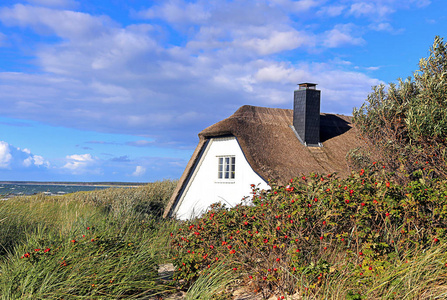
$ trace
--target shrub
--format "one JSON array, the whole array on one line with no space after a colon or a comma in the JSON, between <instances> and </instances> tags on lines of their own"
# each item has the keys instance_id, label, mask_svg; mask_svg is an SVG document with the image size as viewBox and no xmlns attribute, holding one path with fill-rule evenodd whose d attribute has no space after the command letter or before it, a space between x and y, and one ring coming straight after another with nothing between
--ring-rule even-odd
<instances>
[{"instance_id":1,"label":"shrub","mask_svg":"<svg viewBox=\"0 0 447 300\"><path fill-rule=\"evenodd\" d=\"M251 204L243 203L233 208L228 208L220 204L215 204L201 217L185 223L175 232L171 234L173 248L176 252L176 279L191 284L200 274L219 262L223 262L229 271L239 274L242 281L266 298L273 292L280 296L288 294L318 295L328 283L343 279L351 287L351 291L345 290L345 298L350 292L354 298L360 292L364 293L376 282L376 278L388 274L389 270L405 261L410 261L425 250L445 241L447 220L446 182L433 179L425 173L414 174L415 179L407 185L396 185L390 174L383 172L383 165L374 164L370 170L363 170L344 180L340 180L333 174L324 175L315 174L292 179L288 186L278 186L272 183L270 192L259 191L254 185Z\"/></svg>"},{"instance_id":2,"label":"shrub","mask_svg":"<svg viewBox=\"0 0 447 300\"><path fill-rule=\"evenodd\" d=\"M400 181L408 181L414 171L425 167L434 171L432 175L447 177L447 155L446 151L447 115L447 50L442 38L436 36L428 58L422 58L419 63L419 70L415 72L413 78L409 77L405 80L399 79L397 84L381 85L373 87L373 92L368 95L367 101L360 108L353 111L353 121L363 137L374 150L374 156L384 162L389 170L395 170L399 169L404 172L396 173Z\"/></svg>"}]
</instances>

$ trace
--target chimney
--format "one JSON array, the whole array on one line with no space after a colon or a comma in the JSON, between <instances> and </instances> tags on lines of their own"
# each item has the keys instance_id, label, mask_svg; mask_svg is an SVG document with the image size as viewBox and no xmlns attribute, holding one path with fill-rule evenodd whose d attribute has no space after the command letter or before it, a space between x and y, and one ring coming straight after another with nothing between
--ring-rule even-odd
<instances>
[{"instance_id":1,"label":"chimney","mask_svg":"<svg viewBox=\"0 0 447 300\"><path fill-rule=\"evenodd\" d=\"M293 124L294 129L297 136L303 145L311 147L322 147L320 140L320 90L315 89L317 84L309 83L300 83L298 89L294 91L294 101Z\"/></svg>"}]
</instances>

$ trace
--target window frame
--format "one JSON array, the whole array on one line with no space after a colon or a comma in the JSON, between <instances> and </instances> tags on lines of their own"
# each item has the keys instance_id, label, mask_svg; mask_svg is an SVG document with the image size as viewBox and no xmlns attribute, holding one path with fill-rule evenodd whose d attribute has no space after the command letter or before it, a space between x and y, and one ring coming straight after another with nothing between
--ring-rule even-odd
<instances>
[{"instance_id":1,"label":"window frame","mask_svg":"<svg viewBox=\"0 0 447 300\"><path fill-rule=\"evenodd\" d=\"M236 178L236 156L234 155L221 155L217 156L217 180L220 181L234 181Z\"/></svg>"}]
</instances>

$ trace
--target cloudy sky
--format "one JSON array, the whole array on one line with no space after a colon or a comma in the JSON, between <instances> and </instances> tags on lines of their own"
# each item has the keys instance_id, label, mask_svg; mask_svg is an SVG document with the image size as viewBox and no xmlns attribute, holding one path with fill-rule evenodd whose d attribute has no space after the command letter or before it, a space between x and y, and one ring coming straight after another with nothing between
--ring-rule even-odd
<instances>
[{"instance_id":1,"label":"cloudy sky","mask_svg":"<svg viewBox=\"0 0 447 300\"><path fill-rule=\"evenodd\" d=\"M230 115L239 107L245 104L292 109L293 91L299 82L316 82L322 93L322 112L349 114L363 103L372 86L412 75L420 58L426 57L436 35L447 36L447 6L444 0L184 0L1 0L0 5L0 180L105 181L126 181L145 182L168 178L179 178L198 141L197 132Z\"/></svg>"}]
</instances>

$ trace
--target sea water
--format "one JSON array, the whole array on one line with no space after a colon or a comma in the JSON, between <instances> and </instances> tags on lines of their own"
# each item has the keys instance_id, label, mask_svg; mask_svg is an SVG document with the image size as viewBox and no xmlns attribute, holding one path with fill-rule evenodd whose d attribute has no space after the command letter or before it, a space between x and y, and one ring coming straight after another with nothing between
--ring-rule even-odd
<instances>
[{"instance_id":1,"label":"sea water","mask_svg":"<svg viewBox=\"0 0 447 300\"><path fill-rule=\"evenodd\" d=\"M50 185L42 184L44 185L34 184L24 184L4 183L0 183L0 198L8 198L13 196L28 195L32 195L36 194L43 193L50 195L60 195L82 191L91 191L93 190L109 188L109 186L100 186L78 185L64 185L54 184Z\"/></svg>"}]
</instances>

